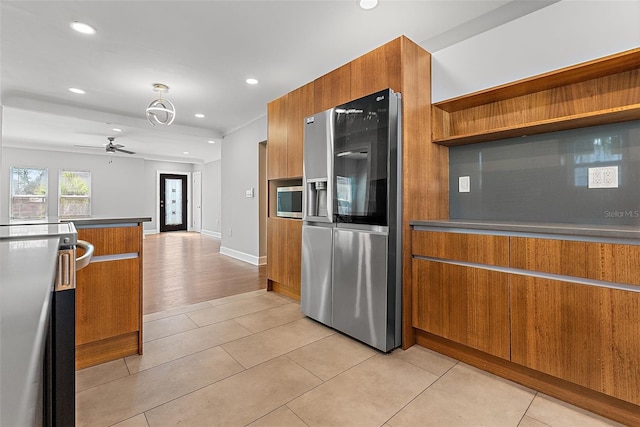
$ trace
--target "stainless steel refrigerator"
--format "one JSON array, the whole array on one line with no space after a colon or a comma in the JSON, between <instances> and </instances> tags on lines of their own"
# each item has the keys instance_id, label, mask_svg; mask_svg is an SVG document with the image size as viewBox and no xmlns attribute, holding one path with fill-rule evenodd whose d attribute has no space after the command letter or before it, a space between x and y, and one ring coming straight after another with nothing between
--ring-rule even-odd
<instances>
[{"instance_id":1,"label":"stainless steel refrigerator","mask_svg":"<svg viewBox=\"0 0 640 427\"><path fill-rule=\"evenodd\" d=\"M306 315L385 352L401 345L401 192L400 95L387 89L305 118L304 139L301 309Z\"/></svg>"}]
</instances>

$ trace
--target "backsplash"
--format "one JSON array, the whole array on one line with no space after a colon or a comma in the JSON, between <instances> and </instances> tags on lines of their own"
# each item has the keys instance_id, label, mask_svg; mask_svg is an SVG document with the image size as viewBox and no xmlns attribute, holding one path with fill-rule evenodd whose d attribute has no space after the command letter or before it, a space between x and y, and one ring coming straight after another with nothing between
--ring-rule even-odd
<instances>
[{"instance_id":1,"label":"backsplash","mask_svg":"<svg viewBox=\"0 0 640 427\"><path fill-rule=\"evenodd\" d=\"M640 225L640 121L626 122L468 145L450 148L450 219L552 222L607 225ZM616 167L618 171L618 188L589 188L589 168ZM459 177L469 176L469 192L459 192ZM610 174L605 180L612 180ZM596 181L603 177L596 176Z\"/></svg>"}]
</instances>

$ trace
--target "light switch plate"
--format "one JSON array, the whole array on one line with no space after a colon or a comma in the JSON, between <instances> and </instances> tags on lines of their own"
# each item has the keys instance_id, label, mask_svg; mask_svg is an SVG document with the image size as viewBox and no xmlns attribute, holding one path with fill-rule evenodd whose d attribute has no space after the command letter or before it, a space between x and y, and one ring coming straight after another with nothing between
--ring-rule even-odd
<instances>
[{"instance_id":1,"label":"light switch plate","mask_svg":"<svg viewBox=\"0 0 640 427\"><path fill-rule=\"evenodd\" d=\"M459 192L461 193L470 192L470 177L468 176L460 176L459 179Z\"/></svg>"},{"instance_id":2,"label":"light switch plate","mask_svg":"<svg viewBox=\"0 0 640 427\"><path fill-rule=\"evenodd\" d=\"M610 166L606 167L600 167L588 168L588 188L618 188L618 166Z\"/></svg>"}]
</instances>

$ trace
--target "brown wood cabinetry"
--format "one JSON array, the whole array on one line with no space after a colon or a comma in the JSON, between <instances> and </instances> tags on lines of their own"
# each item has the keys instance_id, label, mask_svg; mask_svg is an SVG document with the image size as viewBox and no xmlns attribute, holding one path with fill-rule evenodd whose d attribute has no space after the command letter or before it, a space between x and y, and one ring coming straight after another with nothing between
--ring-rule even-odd
<instances>
[{"instance_id":1,"label":"brown wood cabinetry","mask_svg":"<svg viewBox=\"0 0 640 427\"><path fill-rule=\"evenodd\" d=\"M402 92L403 89L401 67L402 67L402 38L398 38L356 59L351 62L351 97L355 99L389 88L397 92Z\"/></svg>"},{"instance_id":2,"label":"brown wood cabinetry","mask_svg":"<svg viewBox=\"0 0 640 427\"><path fill-rule=\"evenodd\" d=\"M287 261L286 255L287 247L287 235L286 220L274 217L267 218L267 276L269 280L281 283L286 283L287 273L286 263Z\"/></svg>"},{"instance_id":3,"label":"brown wood cabinetry","mask_svg":"<svg viewBox=\"0 0 640 427\"><path fill-rule=\"evenodd\" d=\"M640 246L617 244L599 244L597 245L588 245L586 249L587 255L587 261L586 266L587 272L587 276L598 280L635 285L640 285Z\"/></svg>"},{"instance_id":4,"label":"brown wood cabinetry","mask_svg":"<svg viewBox=\"0 0 640 427\"><path fill-rule=\"evenodd\" d=\"M510 237L511 253L511 257L510 264L513 268L579 277L586 278L586 253L587 243L578 241L516 237Z\"/></svg>"},{"instance_id":5,"label":"brown wood cabinetry","mask_svg":"<svg viewBox=\"0 0 640 427\"><path fill-rule=\"evenodd\" d=\"M273 101L268 104L268 130L267 153L267 176L268 180L291 178L298 178L302 176L304 118L314 113L314 85L310 83L295 90L284 96Z\"/></svg>"},{"instance_id":6,"label":"brown wood cabinetry","mask_svg":"<svg viewBox=\"0 0 640 427\"><path fill-rule=\"evenodd\" d=\"M467 362L629 424L640 424L640 335L637 328L640 323L640 293L632 290L640 281L640 246L636 245L556 238L543 238L424 230L412 232L413 325L417 331L419 343Z\"/></svg>"},{"instance_id":7,"label":"brown wood cabinetry","mask_svg":"<svg viewBox=\"0 0 640 427\"><path fill-rule=\"evenodd\" d=\"M638 119L640 115L640 47L628 51L551 72L434 104L432 112L433 120L433 142L450 146L514 137Z\"/></svg>"},{"instance_id":8,"label":"brown wood cabinetry","mask_svg":"<svg viewBox=\"0 0 640 427\"><path fill-rule=\"evenodd\" d=\"M303 153L304 118L314 113L314 86L312 82L293 91L288 94L287 119L287 177L302 177Z\"/></svg>"},{"instance_id":9,"label":"brown wood cabinetry","mask_svg":"<svg viewBox=\"0 0 640 427\"><path fill-rule=\"evenodd\" d=\"M510 332L508 276L504 273L457 265L418 259L413 260L414 291L413 324L417 328L505 359L510 359Z\"/></svg>"},{"instance_id":10,"label":"brown wood cabinetry","mask_svg":"<svg viewBox=\"0 0 640 427\"><path fill-rule=\"evenodd\" d=\"M88 266L77 273L76 294L76 368L79 369L134 354L142 353L142 224L134 226L109 226L93 228L78 228L78 238L94 244L94 259Z\"/></svg>"},{"instance_id":11,"label":"brown wood cabinetry","mask_svg":"<svg viewBox=\"0 0 640 427\"><path fill-rule=\"evenodd\" d=\"M426 231L414 232L412 243L412 253L415 255L483 264L505 266L509 266L509 237L504 236Z\"/></svg>"},{"instance_id":12,"label":"brown wood cabinetry","mask_svg":"<svg viewBox=\"0 0 640 427\"><path fill-rule=\"evenodd\" d=\"M314 110L312 114L317 113L344 103L348 102L354 98L351 95L351 62L319 78L314 81Z\"/></svg>"},{"instance_id":13,"label":"brown wood cabinetry","mask_svg":"<svg viewBox=\"0 0 640 427\"><path fill-rule=\"evenodd\" d=\"M291 298L299 300L300 294L301 256L302 228L302 221L270 217L267 222L267 266L268 288L275 291L283 294Z\"/></svg>"},{"instance_id":14,"label":"brown wood cabinetry","mask_svg":"<svg viewBox=\"0 0 640 427\"><path fill-rule=\"evenodd\" d=\"M300 135L304 117L387 88L402 93L403 213L403 311L403 347L410 347L414 342L411 323L411 283L411 232L408 219L429 219L446 218L448 214L448 152L446 147L430 144L431 130L430 54L405 37L400 37L363 55L304 86L270 103L268 110L269 141L267 145L268 155L268 170L267 175L269 180L300 177L302 169L302 156L298 157L297 139ZM294 244L284 238L282 226L273 226L268 235L268 263L276 263L268 268L274 275L268 274L268 279L274 283L273 289L280 290L282 276L278 276L284 267L276 257L282 253L281 246ZM283 154L282 141L286 139L290 155ZM287 135L282 136L281 125L287 121ZM271 150L272 138L276 140L275 149ZM280 162L285 156L287 164L286 168ZM285 291L296 292L293 285ZM280 155L280 160L271 158ZM295 267L297 273L300 266Z\"/></svg>"},{"instance_id":15,"label":"brown wood cabinetry","mask_svg":"<svg viewBox=\"0 0 640 427\"><path fill-rule=\"evenodd\" d=\"M288 94L269 103L267 107L268 121L267 140L267 179L287 178L287 132L288 128L287 117L287 105Z\"/></svg>"},{"instance_id":16,"label":"brown wood cabinetry","mask_svg":"<svg viewBox=\"0 0 640 427\"><path fill-rule=\"evenodd\" d=\"M513 275L511 279L512 317L512 361L525 366L640 406L640 335L637 328L640 323L640 293L541 278Z\"/></svg>"}]
</instances>

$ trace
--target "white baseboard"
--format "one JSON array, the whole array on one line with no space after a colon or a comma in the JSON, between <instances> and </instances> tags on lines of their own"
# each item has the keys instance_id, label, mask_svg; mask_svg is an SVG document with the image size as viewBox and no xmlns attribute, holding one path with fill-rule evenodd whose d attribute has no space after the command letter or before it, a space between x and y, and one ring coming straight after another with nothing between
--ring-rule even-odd
<instances>
[{"instance_id":1,"label":"white baseboard","mask_svg":"<svg viewBox=\"0 0 640 427\"><path fill-rule=\"evenodd\" d=\"M143 231L143 235L159 234L157 233L159 232L155 229L144 229Z\"/></svg>"},{"instance_id":2,"label":"white baseboard","mask_svg":"<svg viewBox=\"0 0 640 427\"><path fill-rule=\"evenodd\" d=\"M249 263L253 265L259 265L260 258L249 254L232 249L222 246L220 248L220 253L227 256Z\"/></svg>"},{"instance_id":3,"label":"white baseboard","mask_svg":"<svg viewBox=\"0 0 640 427\"><path fill-rule=\"evenodd\" d=\"M221 239L221 234L220 232L210 231L212 230L201 229L201 234L203 234L214 237L214 238Z\"/></svg>"}]
</instances>

